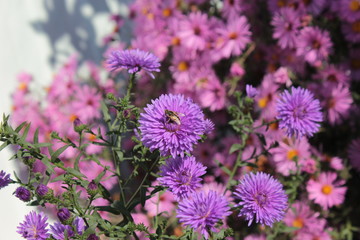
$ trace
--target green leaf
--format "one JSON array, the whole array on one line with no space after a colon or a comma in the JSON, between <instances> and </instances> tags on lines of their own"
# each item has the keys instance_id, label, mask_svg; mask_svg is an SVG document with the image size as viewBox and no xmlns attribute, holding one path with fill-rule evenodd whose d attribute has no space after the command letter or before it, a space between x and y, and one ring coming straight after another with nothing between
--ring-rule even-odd
<instances>
[{"instance_id":1,"label":"green leaf","mask_svg":"<svg viewBox=\"0 0 360 240\"><path fill-rule=\"evenodd\" d=\"M38 142L39 128L37 128L34 134L33 141L34 144L37 144Z\"/></svg>"},{"instance_id":2,"label":"green leaf","mask_svg":"<svg viewBox=\"0 0 360 240\"><path fill-rule=\"evenodd\" d=\"M242 147L240 144L233 144L230 149L229 152L231 154L235 152L240 150Z\"/></svg>"},{"instance_id":3,"label":"green leaf","mask_svg":"<svg viewBox=\"0 0 360 240\"><path fill-rule=\"evenodd\" d=\"M15 129L15 132L19 133L23 127L28 123L26 121L22 123Z\"/></svg>"},{"instance_id":4,"label":"green leaf","mask_svg":"<svg viewBox=\"0 0 360 240\"><path fill-rule=\"evenodd\" d=\"M68 144L58 149L53 153L51 155L51 161L55 161L59 156L59 155L65 151L70 145L71 144Z\"/></svg>"},{"instance_id":5,"label":"green leaf","mask_svg":"<svg viewBox=\"0 0 360 240\"><path fill-rule=\"evenodd\" d=\"M72 175L80 179L86 178L86 176L79 171L72 168L66 168L66 171Z\"/></svg>"},{"instance_id":6,"label":"green leaf","mask_svg":"<svg viewBox=\"0 0 360 240\"><path fill-rule=\"evenodd\" d=\"M4 148L8 146L8 144L9 143L5 142L0 146L0 150L1 152Z\"/></svg>"},{"instance_id":7,"label":"green leaf","mask_svg":"<svg viewBox=\"0 0 360 240\"><path fill-rule=\"evenodd\" d=\"M111 204L111 207L115 208L117 210L128 220L132 222L133 222L133 219L130 213L126 208L122 202L123 201L119 201L117 200L112 203L114 204Z\"/></svg>"}]
</instances>

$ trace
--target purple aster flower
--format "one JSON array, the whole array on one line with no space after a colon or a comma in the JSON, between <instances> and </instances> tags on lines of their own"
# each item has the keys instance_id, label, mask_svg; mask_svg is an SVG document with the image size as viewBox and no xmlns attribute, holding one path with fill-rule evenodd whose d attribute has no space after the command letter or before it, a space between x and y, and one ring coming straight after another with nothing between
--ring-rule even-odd
<instances>
[{"instance_id":1,"label":"purple aster flower","mask_svg":"<svg viewBox=\"0 0 360 240\"><path fill-rule=\"evenodd\" d=\"M2 169L2 171L0 171L0 189L5 187L8 186L11 181L10 176L10 174L6 174L6 171L5 173Z\"/></svg>"},{"instance_id":2,"label":"purple aster flower","mask_svg":"<svg viewBox=\"0 0 360 240\"><path fill-rule=\"evenodd\" d=\"M60 240L69 239L69 237L73 237L75 235L73 231L71 226L67 225L63 225L62 223L58 222L57 222L50 226L52 237L56 239L56 240Z\"/></svg>"},{"instance_id":3,"label":"purple aster flower","mask_svg":"<svg viewBox=\"0 0 360 240\"><path fill-rule=\"evenodd\" d=\"M25 218L24 222L20 224L17 228L17 233L21 234L23 238L30 240L44 240L48 238L49 236L48 230L46 229L48 225L47 220L48 218L41 213L36 213L35 211L31 211L28 215L25 216Z\"/></svg>"},{"instance_id":4,"label":"purple aster flower","mask_svg":"<svg viewBox=\"0 0 360 240\"><path fill-rule=\"evenodd\" d=\"M15 196L21 200L25 202L26 202L30 201L32 196L31 197L31 192L26 188L21 186L19 187L15 190Z\"/></svg>"},{"instance_id":5,"label":"purple aster flower","mask_svg":"<svg viewBox=\"0 0 360 240\"><path fill-rule=\"evenodd\" d=\"M287 207L287 201L288 199L281 183L268 174L261 172L257 172L256 174L252 173L246 174L237 187L234 193L237 199L242 201L235 206L243 206L238 216L244 216L247 221L249 221L248 225L250 225L255 218L256 223L264 224L270 226L275 222L280 221L284 216L285 211Z\"/></svg>"},{"instance_id":6,"label":"purple aster flower","mask_svg":"<svg viewBox=\"0 0 360 240\"><path fill-rule=\"evenodd\" d=\"M46 195L48 193L49 189L46 185L42 184L39 184L36 190L36 194L37 194L42 197Z\"/></svg>"},{"instance_id":7,"label":"purple aster flower","mask_svg":"<svg viewBox=\"0 0 360 240\"><path fill-rule=\"evenodd\" d=\"M313 94L309 90L298 87L299 88L292 87L290 92L286 90L281 95L280 93L280 98L277 103L277 108L278 114L277 118L279 121L279 128L286 128L286 132L288 136L294 135L298 138L303 136L307 136L311 137L315 133L317 132L320 126L319 122L323 121L319 100L313 98Z\"/></svg>"},{"instance_id":8,"label":"purple aster flower","mask_svg":"<svg viewBox=\"0 0 360 240\"><path fill-rule=\"evenodd\" d=\"M209 119L206 119L205 122L205 129L204 133L206 134L210 134L214 129L215 128L215 124Z\"/></svg>"},{"instance_id":9,"label":"purple aster flower","mask_svg":"<svg viewBox=\"0 0 360 240\"><path fill-rule=\"evenodd\" d=\"M60 221L63 222L67 220L71 217L71 215L70 211L66 208L62 208L58 210L57 215Z\"/></svg>"},{"instance_id":10,"label":"purple aster flower","mask_svg":"<svg viewBox=\"0 0 360 240\"><path fill-rule=\"evenodd\" d=\"M107 67L110 71L114 71L119 70L122 68L128 69L128 72L131 74L136 73L143 69L154 79L154 75L150 72L159 72L160 63L158 57L157 57L151 53L137 49L133 49L131 50L113 51L110 56L107 60Z\"/></svg>"},{"instance_id":11,"label":"purple aster flower","mask_svg":"<svg viewBox=\"0 0 360 240\"><path fill-rule=\"evenodd\" d=\"M231 213L226 197L218 195L215 191L210 190L207 194L203 191L195 193L188 198L179 203L177 211L177 216L180 222L187 226L200 231L203 236L207 239L209 235L208 231L216 232L215 226L220 220L224 220L227 215L228 217Z\"/></svg>"},{"instance_id":12,"label":"purple aster flower","mask_svg":"<svg viewBox=\"0 0 360 240\"><path fill-rule=\"evenodd\" d=\"M99 240L99 237L96 236L96 234L90 234L87 239L88 240Z\"/></svg>"},{"instance_id":13,"label":"purple aster flower","mask_svg":"<svg viewBox=\"0 0 360 240\"><path fill-rule=\"evenodd\" d=\"M139 122L140 124L141 136L141 140L145 146L150 148L151 151L158 149L163 157L164 156L171 154L173 158L179 155L184 156L184 152L189 152L193 150L193 144L196 144L203 134L205 133L207 124L204 118L204 115L199 106L193 102L190 98L186 98L182 95L175 95L169 94L167 95L162 95L158 98L154 100L144 108L145 113L141 113Z\"/></svg>"},{"instance_id":14,"label":"purple aster flower","mask_svg":"<svg viewBox=\"0 0 360 240\"><path fill-rule=\"evenodd\" d=\"M298 33L299 35L299 29L301 25L299 13L292 8L286 7L282 8L275 14L271 23L274 27L273 38L278 39L278 43L280 47L284 49L287 48L294 48L296 44Z\"/></svg>"},{"instance_id":15,"label":"purple aster flower","mask_svg":"<svg viewBox=\"0 0 360 240\"><path fill-rule=\"evenodd\" d=\"M248 85L247 83L246 88L246 93L249 98L253 98L258 94L258 90L251 85Z\"/></svg>"},{"instance_id":16,"label":"purple aster flower","mask_svg":"<svg viewBox=\"0 0 360 240\"><path fill-rule=\"evenodd\" d=\"M185 156L184 158L180 157L172 158L168 159L166 165L164 165L160 168L162 172L159 174L163 177L158 178L159 182L163 185L169 188L172 193L175 194L178 199L182 199L188 197L188 195L194 192L197 188L201 187L201 176L206 173L206 168L200 163L195 161L195 157L189 157Z\"/></svg>"},{"instance_id":17,"label":"purple aster flower","mask_svg":"<svg viewBox=\"0 0 360 240\"><path fill-rule=\"evenodd\" d=\"M85 223L83 219L84 218L78 217L76 217L73 222L74 229L75 229L78 235L82 235L84 231L86 228Z\"/></svg>"}]
</instances>

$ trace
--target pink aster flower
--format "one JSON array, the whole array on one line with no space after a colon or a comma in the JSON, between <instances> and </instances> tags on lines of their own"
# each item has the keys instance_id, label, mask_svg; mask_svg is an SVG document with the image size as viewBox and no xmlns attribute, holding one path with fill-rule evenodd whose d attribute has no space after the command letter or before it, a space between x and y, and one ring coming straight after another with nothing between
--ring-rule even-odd
<instances>
[{"instance_id":1,"label":"pink aster flower","mask_svg":"<svg viewBox=\"0 0 360 240\"><path fill-rule=\"evenodd\" d=\"M310 157L310 152L309 150L310 146L306 138L296 139L292 139L288 138L283 141L279 142L279 146L270 150L273 157L272 158L275 164L277 172L281 173L285 176L289 176L291 171L295 172L297 170L297 166L301 166L303 162L306 158Z\"/></svg>"},{"instance_id":2,"label":"pink aster flower","mask_svg":"<svg viewBox=\"0 0 360 240\"><path fill-rule=\"evenodd\" d=\"M348 22L344 22L342 25L342 29L346 40L347 40L352 43L356 43L360 42L360 18L359 20Z\"/></svg>"},{"instance_id":3,"label":"pink aster flower","mask_svg":"<svg viewBox=\"0 0 360 240\"><path fill-rule=\"evenodd\" d=\"M315 212L310 209L309 204L304 202L297 201L291 205L291 206L287 211L284 220L284 222L287 226L292 227L299 228L295 231L296 235L301 232L312 231L322 231L323 229L323 224L319 224L319 218L318 220L319 213Z\"/></svg>"},{"instance_id":4,"label":"pink aster flower","mask_svg":"<svg viewBox=\"0 0 360 240\"><path fill-rule=\"evenodd\" d=\"M308 183L306 188L309 194L309 199L320 205L326 210L333 206L342 204L345 198L345 195L347 188L343 186L345 182L344 180L336 180L338 174L330 172L322 172L316 180L310 179Z\"/></svg>"},{"instance_id":5,"label":"pink aster flower","mask_svg":"<svg viewBox=\"0 0 360 240\"><path fill-rule=\"evenodd\" d=\"M309 0L311 1L305 0L301 0L302 4L304 4L304 6L308 12L312 13L314 15L319 15L327 4L328 1L326 0Z\"/></svg>"},{"instance_id":6,"label":"pink aster flower","mask_svg":"<svg viewBox=\"0 0 360 240\"><path fill-rule=\"evenodd\" d=\"M204 107L209 107L210 111L214 111L223 109L225 107L226 97L226 91L224 85L220 83L218 79L216 78L217 79L213 79L213 81L209 82L206 87L198 92L199 100L201 106Z\"/></svg>"},{"instance_id":7,"label":"pink aster flower","mask_svg":"<svg viewBox=\"0 0 360 240\"><path fill-rule=\"evenodd\" d=\"M319 71L320 72L313 77L315 78L324 81L327 85L336 86L339 84L346 85L346 87L349 83L349 71L341 68L341 67L334 65L328 65L323 69Z\"/></svg>"},{"instance_id":8,"label":"pink aster flower","mask_svg":"<svg viewBox=\"0 0 360 240\"><path fill-rule=\"evenodd\" d=\"M222 10L222 15L224 18L231 19L238 16L248 8L246 1L242 0L224 0L224 2Z\"/></svg>"},{"instance_id":9,"label":"pink aster flower","mask_svg":"<svg viewBox=\"0 0 360 240\"><path fill-rule=\"evenodd\" d=\"M281 9L275 14L271 23L274 27L273 38L278 39L278 43L281 48L293 48L296 46L297 38L299 33L299 29L301 26L300 17L298 12L291 8L286 7Z\"/></svg>"},{"instance_id":10,"label":"pink aster flower","mask_svg":"<svg viewBox=\"0 0 360 240\"><path fill-rule=\"evenodd\" d=\"M332 43L330 37L329 32L321 30L317 27L306 27L300 31L299 38L297 42L297 55L303 56L306 61L311 65L318 66L322 61L327 59L331 51Z\"/></svg>"},{"instance_id":11,"label":"pink aster flower","mask_svg":"<svg viewBox=\"0 0 360 240\"><path fill-rule=\"evenodd\" d=\"M325 94L326 94L325 98L325 102L323 102L323 107L326 111L328 120L331 124L335 125L333 124L341 123L343 119L347 118L351 105L353 101L352 100L351 93L349 92L349 88L340 84L336 87L331 89L326 88Z\"/></svg>"},{"instance_id":12,"label":"pink aster flower","mask_svg":"<svg viewBox=\"0 0 360 240\"><path fill-rule=\"evenodd\" d=\"M340 0L340 4L339 5L340 9L339 13L342 19L343 19L347 21L353 21L360 20L360 0Z\"/></svg>"},{"instance_id":13,"label":"pink aster flower","mask_svg":"<svg viewBox=\"0 0 360 240\"><path fill-rule=\"evenodd\" d=\"M225 28L220 28L217 30L219 34L220 41L217 46L223 57L228 58L231 56L236 56L241 55L246 46L250 41L251 33L249 29L250 27L247 20L245 16L241 16L236 18L231 19L227 24Z\"/></svg>"},{"instance_id":14,"label":"pink aster flower","mask_svg":"<svg viewBox=\"0 0 360 240\"><path fill-rule=\"evenodd\" d=\"M211 34L211 30L209 26L208 15L206 14L202 14L199 10L198 12L190 13L187 18L183 19L181 23L181 27L178 34L180 38L182 43L188 48L194 50L204 50L207 42Z\"/></svg>"},{"instance_id":15,"label":"pink aster flower","mask_svg":"<svg viewBox=\"0 0 360 240\"><path fill-rule=\"evenodd\" d=\"M99 94L95 88L92 88L86 85L79 89L73 102L73 106L75 111L76 111L78 118L85 122L87 122L95 118L99 118L101 114L100 113L100 107L101 95Z\"/></svg>"}]
</instances>

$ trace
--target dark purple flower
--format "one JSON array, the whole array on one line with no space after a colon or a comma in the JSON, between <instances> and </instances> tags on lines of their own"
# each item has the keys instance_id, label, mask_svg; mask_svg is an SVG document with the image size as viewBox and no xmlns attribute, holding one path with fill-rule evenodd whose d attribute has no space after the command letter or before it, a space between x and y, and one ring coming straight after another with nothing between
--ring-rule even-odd
<instances>
[{"instance_id":1,"label":"dark purple flower","mask_svg":"<svg viewBox=\"0 0 360 240\"><path fill-rule=\"evenodd\" d=\"M87 239L88 240L99 240L99 237L96 236L96 234L90 234Z\"/></svg>"},{"instance_id":2,"label":"dark purple flower","mask_svg":"<svg viewBox=\"0 0 360 240\"><path fill-rule=\"evenodd\" d=\"M180 157L176 157L175 159L171 158L167 160L166 165L164 165L160 168L162 172L159 174L163 177L158 178L159 182L163 185L169 188L172 193L175 194L178 199L182 199L188 197L188 195L194 192L197 188L201 187L201 176L205 174L206 167L200 163L195 161L195 157L189 157L185 156L184 158Z\"/></svg>"},{"instance_id":3,"label":"dark purple flower","mask_svg":"<svg viewBox=\"0 0 360 240\"><path fill-rule=\"evenodd\" d=\"M131 50L113 51L110 56L107 60L107 67L110 71L114 71L119 70L122 68L128 69L128 72L132 74L141 71L139 70L144 70L154 79L154 75L150 72L159 72L160 63L158 57L157 57L151 53L137 49L133 49Z\"/></svg>"},{"instance_id":4,"label":"dark purple flower","mask_svg":"<svg viewBox=\"0 0 360 240\"><path fill-rule=\"evenodd\" d=\"M39 184L36 190L36 194L37 194L42 197L46 195L48 193L49 189L46 185L42 184Z\"/></svg>"},{"instance_id":5,"label":"dark purple flower","mask_svg":"<svg viewBox=\"0 0 360 240\"><path fill-rule=\"evenodd\" d=\"M316 99L314 99L313 94L309 91L305 89L298 87L299 88L292 87L290 92L286 90L281 95L280 93L280 98L277 103L277 108L278 114L277 118L279 121L279 128L286 128L286 132L288 136L294 135L298 138L304 136L308 136L310 137L319 130L320 124L319 124L323 119L320 106L320 102Z\"/></svg>"},{"instance_id":6,"label":"dark purple flower","mask_svg":"<svg viewBox=\"0 0 360 240\"><path fill-rule=\"evenodd\" d=\"M47 220L48 218L41 213L36 213L35 211L31 211L28 215L25 216L25 221L18 226L17 229L17 233L21 234L23 238L30 240L44 240L48 238L49 236L48 230L46 229L48 225Z\"/></svg>"},{"instance_id":7,"label":"dark purple flower","mask_svg":"<svg viewBox=\"0 0 360 240\"><path fill-rule=\"evenodd\" d=\"M246 88L246 93L249 98L253 98L258 94L258 90L251 85L248 85L247 83Z\"/></svg>"},{"instance_id":8,"label":"dark purple flower","mask_svg":"<svg viewBox=\"0 0 360 240\"><path fill-rule=\"evenodd\" d=\"M6 171L5 173L2 169L2 171L0 171L0 189L5 187L8 186L11 181L10 176L10 174L6 174Z\"/></svg>"},{"instance_id":9,"label":"dark purple flower","mask_svg":"<svg viewBox=\"0 0 360 240\"><path fill-rule=\"evenodd\" d=\"M146 147L150 148L151 151L158 149L163 157L164 156L171 154L174 158L179 155L184 156L184 152L191 152L193 149L193 145L196 144L201 137L205 132L208 125L204 119L204 115L199 106L193 102L190 98L186 98L182 95L165 94L154 100L144 108L145 113L141 113L139 122L140 124L141 136L141 140Z\"/></svg>"},{"instance_id":10,"label":"dark purple flower","mask_svg":"<svg viewBox=\"0 0 360 240\"><path fill-rule=\"evenodd\" d=\"M228 216L231 214L230 209L228 202L224 196L220 196L217 192L210 190L207 195L204 191L194 193L194 194L180 202L177 211L177 216L180 222L187 226L200 231L203 236L207 239L209 235L208 231L216 232L215 226L220 220L224 220L226 216Z\"/></svg>"},{"instance_id":11,"label":"dark purple flower","mask_svg":"<svg viewBox=\"0 0 360 240\"><path fill-rule=\"evenodd\" d=\"M261 172L254 173L250 173L244 176L234 193L237 199L242 200L235 206L243 206L238 216L244 216L247 221L249 221L248 225L250 225L255 218L256 223L264 224L270 226L275 222L280 221L284 216L285 211L287 207L287 201L288 199L281 183L268 174Z\"/></svg>"},{"instance_id":12,"label":"dark purple flower","mask_svg":"<svg viewBox=\"0 0 360 240\"><path fill-rule=\"evenodd\" d=\"M75 235L71 227L72 226L66 225L61 224L63 223L57 222L50 226L52 237L56 239L56 240L60 240L69 239L69 237L73 237Z\"/></svg>"},{"instance_id":13,"label":"dark purple flower","mask_svg":"<svg viewBox=\"0 0 360 240\"><path fill-rule=\"evenodd\" d=\"M31 192L26 188L21 186L19 187L15 190L15 196L21 200L25 202L26 202L30 201L32 196L31 197Z\"/></svg>"},{"instance_id":14,"label":"dark purple flower","mask_svg":"<svg viewBox=\"0 0 360 240\"><path fill-rule=\"evenodd\" d=\"M66 208L62 208L58 210L57 215L60 221L63 222L67 220L71 217L71 215L70 211Z\"/></svg>"}]
</instances>

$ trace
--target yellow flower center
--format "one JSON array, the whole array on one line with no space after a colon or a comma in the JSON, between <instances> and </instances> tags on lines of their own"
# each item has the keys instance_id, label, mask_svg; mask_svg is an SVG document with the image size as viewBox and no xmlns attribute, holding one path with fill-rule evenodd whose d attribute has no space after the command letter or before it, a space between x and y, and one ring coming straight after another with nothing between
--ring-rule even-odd
<instances>
[{"instance_id":1,"label":"yellow flower center","mask_svg":"<svg viewBox=\"0 0 360 240\"><path fill-rule=\"evenodd\" d=\"M360 8L360 3L356 0L354 0L350 2L349 5L349 9L352 11L358 11Z\"/></svg>"},{"instance_id":2,"label":"yellow flower center","mask_svg":"<svg viewBox=\"0 0 360 240\"><path fill-rule=\"evenodd\" d=\"M172 15L172 10L170 8L167 8L163 9L162 13L164 17L168 17Z\"/></svg>"},{"instance_id":3,"label":"yellow flower center","mask_svg":"<svg viewBox=\"0 0 360 240\"><path fill-rule=\"evenodd\" d=\"M290 160L294 160L294 158L298 156L298 151L294 149L292 149L288 151L287 154L287 158Z\"/></svg>"},{"instance_id":4,"label":"yellow flower center","mask_svg":"<svg viewBox=\"0 0 360 240\"><path fill-rule=\"evenodd\" d=\"M267 106L268 102L268 98L266 97L264 97L258 100L258 106L261 108L265 108Z\"/></svg>"},{"instance_id":5,"label":"yellow flower center","mask_svg":"<svg viewBox=\"0 0 360 240\"><path fill-rule=\"evenodd\" d=\"M187 62L183 61L181 61L178 65L177 67L179 71L184 71L188 70L189 66Z\"/></svg>"},{"instance_id":6,"label":"yellow flower center","mask_svg":"<svg viewBox=\"0 0 360 240\"><path fill-rule=\"evenodd\" d=\"M351 27L353 32L360 33L360 21L354 21L356 22L352 23Z\"/></svg>"},{"instance_id":7,"label":"yellow flower center","mask_svg":"<svg viewBox=\"0 0 360 240\"><path fill-rule=\"evenodd\" d=\"M292 226L298 228L302 228L304 225L303 219L299 217L298 217L292 222Z\"/></svg>"},{"instance_id":8,"label":"yellow flower center","mask_svg":"<svg viewBox=\"0 0 360 240\"><path fill-rule=\"evenodd\" d=\"M334 188L330 185L324 185L322 188L322 193L326 195L332 194L331 193L333 189Z\"/></svg>"}]
</instances>

